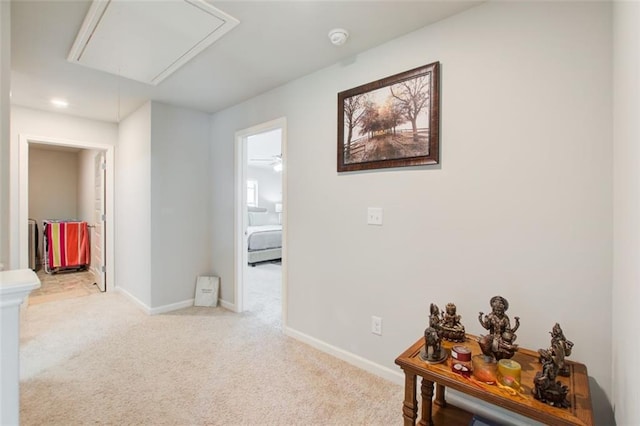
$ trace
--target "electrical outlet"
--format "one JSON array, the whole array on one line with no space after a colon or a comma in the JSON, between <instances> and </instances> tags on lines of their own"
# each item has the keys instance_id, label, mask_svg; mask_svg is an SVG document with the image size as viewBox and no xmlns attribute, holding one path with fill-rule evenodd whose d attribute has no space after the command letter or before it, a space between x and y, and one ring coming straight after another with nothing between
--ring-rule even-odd
<instances>
[{"instance_id":1,"label":"electrical outlet","mask_svg":"<svg viewBox=\"0 0 640 426\"><path fill-rule=\"evenodd\" d=\"M369 207L367 213L367 224L372 225L379 225L381 226L383 222L383 210L384 209L380 208Z\"/></svg>"},{"instance_id":2,"label":"electrical outlet","mask_svg":"<svg viewBox=\"0 0 640 426\"><path fill-rule=\"evenodd\" d=\"M378 335L382 335L382 318L376 316L372 316L371 319L371 332L374 334Z\"/></svg>"}]
</instances>

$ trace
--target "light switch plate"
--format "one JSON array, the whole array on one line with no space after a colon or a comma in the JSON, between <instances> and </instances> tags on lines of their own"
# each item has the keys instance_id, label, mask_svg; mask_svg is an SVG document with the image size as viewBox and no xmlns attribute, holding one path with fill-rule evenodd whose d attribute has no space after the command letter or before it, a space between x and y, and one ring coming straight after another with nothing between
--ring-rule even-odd
<instances>
[{"instance_id":1,"label":"light switch plate","mask_svg":"<svg viewBox=\"0 0 640 426\"><path fill-rule=\"evenodd\" d=\"M367 217L367 224L372 225L377 225L381 226L383 223L383 209L381 208L370 207L368 208Z\"/></svg>"}]
</instances>

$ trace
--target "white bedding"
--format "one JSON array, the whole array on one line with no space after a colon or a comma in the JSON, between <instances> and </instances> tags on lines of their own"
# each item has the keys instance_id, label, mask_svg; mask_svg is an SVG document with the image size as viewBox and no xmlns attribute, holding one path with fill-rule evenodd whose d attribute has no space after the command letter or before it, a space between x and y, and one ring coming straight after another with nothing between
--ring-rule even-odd
<instances>
[{"instance_id":1,"label":"white bedding","mask_svg":"<svg viewBox=\"0 0 640 426\"><path fill-rule=\"evenodd\" d=\"M251 251L279 248L282 246L282 225L262 225L260 226L249 226L247 229L248 237L248 250Z\"/></svg>"}]
</instances>

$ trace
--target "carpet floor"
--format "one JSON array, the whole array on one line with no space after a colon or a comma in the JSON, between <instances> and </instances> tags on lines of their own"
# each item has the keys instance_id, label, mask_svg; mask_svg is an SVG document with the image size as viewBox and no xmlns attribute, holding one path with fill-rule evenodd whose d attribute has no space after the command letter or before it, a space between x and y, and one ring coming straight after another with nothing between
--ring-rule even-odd
<instances>
[{"instance_id":1,"label":"carpet floor","mask_svg":"<svg viewBox=\"0 0 640 426\"><path fill-rule=\"evenodd\" d=\"M245 282L247 299L245 309L255 315L257 319L276 328L281 329L282 323L282 268L280 263L262 263L255 266L247 268L247 273L245 278Z\"/></svg>"},{"instance_id":2,"label":"carpet floor","mask_svg":"<svg viewBox=\"0 0 640 426\"><path fill-rule=\"evenodd\" d=\"M120 293L105 293L29 306L22 316L21 337L21 425L301 425L382 425L401 424L402 388L288 337L261 316L259 309L238 315L222 308L191 307L163 315L147 316Z\"/></svg>"}]
</instances>

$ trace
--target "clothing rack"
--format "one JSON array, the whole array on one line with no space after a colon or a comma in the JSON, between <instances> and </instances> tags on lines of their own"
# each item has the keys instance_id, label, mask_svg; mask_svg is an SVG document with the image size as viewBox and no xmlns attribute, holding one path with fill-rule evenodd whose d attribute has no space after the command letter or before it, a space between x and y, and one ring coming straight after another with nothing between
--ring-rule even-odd
<instances>
[{"instance_id":1,"label":"clothing rack","mask_svg":"<svg viewBox=\"0 0 640 426\"><path fill-rule=\"evenodd\" d=\"M90 250L88 226L87 222L81 221L51 220L43 220L43 234L44 248L43 265L46 273L52 274L58 272L66 270L86 270L90 262Z\"/></svg>"}]
</instances>

